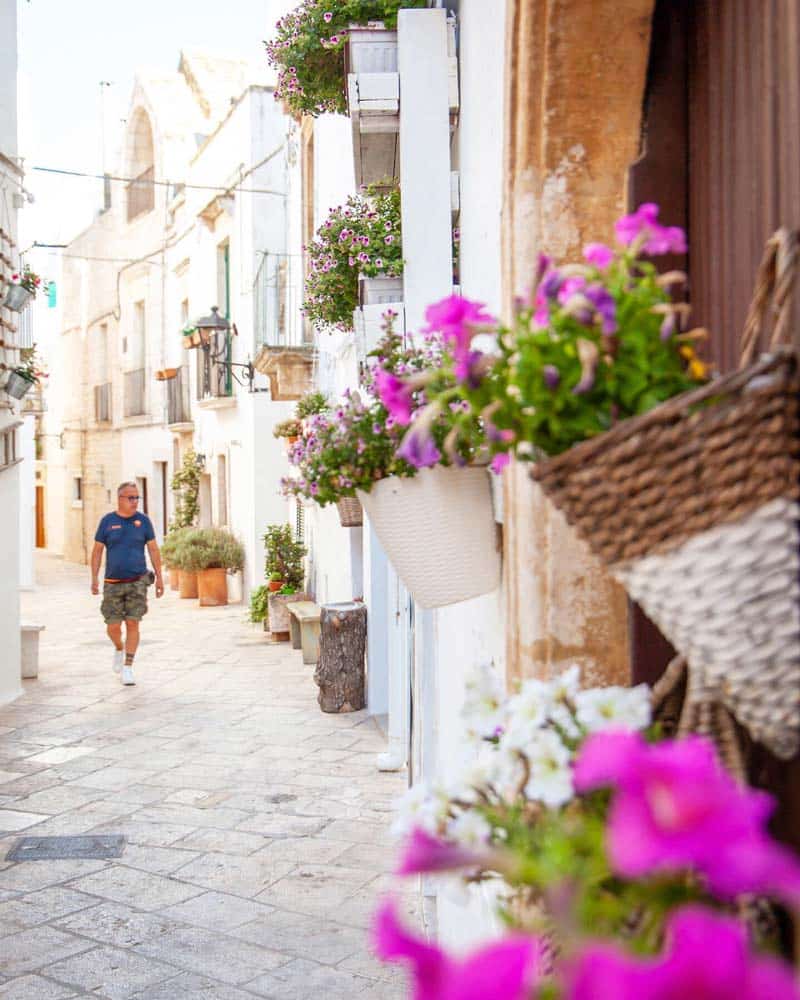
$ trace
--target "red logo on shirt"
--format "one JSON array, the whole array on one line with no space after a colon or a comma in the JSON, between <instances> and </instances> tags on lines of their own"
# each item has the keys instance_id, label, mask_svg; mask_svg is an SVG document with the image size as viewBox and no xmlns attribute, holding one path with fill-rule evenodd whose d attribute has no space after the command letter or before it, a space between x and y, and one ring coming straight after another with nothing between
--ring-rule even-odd
<instances>
[{"instance_id":1,"label":"red logo on shirt","mask_svg":"<svg viewBox=\"0 0 800 1000\"><path fill-rule=\"evenodd\" d=\"M140 520L135 520L134 522L134 526L136 527L140 527L142 523Z\"/></svg>"},{"instance_id":2,"label":"red logo on shirt","mask_svg":"<svg viewBox=\"0 0 800 1000\"><path fill-rule=\"evenodd\" d=\"M114 524L110 525L110 530L121 530L122 525L118 524Z\"/></svg>"}]
</instances>

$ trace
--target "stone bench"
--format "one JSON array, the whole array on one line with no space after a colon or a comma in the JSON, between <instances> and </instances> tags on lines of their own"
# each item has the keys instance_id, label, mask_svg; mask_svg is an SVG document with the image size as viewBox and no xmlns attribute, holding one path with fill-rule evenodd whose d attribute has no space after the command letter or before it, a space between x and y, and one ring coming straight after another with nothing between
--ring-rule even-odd
<instances>
[{"instance_id":1,"label":"stone bench","mask_svg":"<svg viewBox=\"0 0 800 1000\"><path fill-rule=\"evenodd\" d=\"M22 623L21 628L21 679L34 679L38 677L39 634L46 626L28 623Z\"/></svg>"},{"instance_id":2,"label":"stone bench","mask_svg":"<svg viewBox=\"0 0 800 1000\"><path fill-rule=\"evenodd\" d=\"M298 601L287 603L286 608L290 617L290 632L293 649L302 649L303 663L307 665L316 664L319 655L321 608L312 601Z\"/></svg>"}]
</instances>

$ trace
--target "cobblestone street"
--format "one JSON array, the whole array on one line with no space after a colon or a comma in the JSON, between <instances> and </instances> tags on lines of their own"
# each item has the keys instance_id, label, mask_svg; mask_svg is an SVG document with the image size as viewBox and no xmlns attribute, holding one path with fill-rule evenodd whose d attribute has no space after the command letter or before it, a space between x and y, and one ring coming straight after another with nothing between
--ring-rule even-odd
<instances>
[{"instance_id":1,"label":"cobblestone street","mask_svg":"<svg viewBox=\"0 0 800 1000\"><path fill-rule=\"evenodd\" d=\"M152 598L136 663L137 687L123 687L111 668L111 650L85 568L39 553L37 591L23 594L23 620L42 624L39 680L25 682L25 695L0 711L0 996L8 1000L66 1000L73 997L150 1000L202 997L223 1000L361 997L391 1000L405 995L399 978L369 956L366 932L379 892L387 887L394 854L388 832L392 801L404 788L405 775L378 773L374 759L385 741L367 714L323 715L317 706L313 672L287 644L271 644L258 627L246 623L244 605L205 610L169 591L160 602ZM124 834L125 849L119 860L6 861L8 849L21 836L91 833ZM418 912L415 886L400 886L410 916Z\"/></svg>"}]
</instances>

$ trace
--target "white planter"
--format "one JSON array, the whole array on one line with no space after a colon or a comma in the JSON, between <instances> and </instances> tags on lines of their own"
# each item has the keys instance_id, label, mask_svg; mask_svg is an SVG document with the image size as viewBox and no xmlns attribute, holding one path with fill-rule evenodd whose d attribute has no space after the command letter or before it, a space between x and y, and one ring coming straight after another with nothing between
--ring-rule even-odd
<instances>
[{"instance_id":1,"label":"white planter","mask_svg":"<svg viewBox=\"0 0 800 1000\"><path fill-rule=\"evenodd\" d=\"M387 30L381 21L366 25L350 25L348 29L348 37L345 56L346 62L346 70L347 74L372 73L396 73L398 69L398 38L396 30Z\"/></svg>"},{"instance_id":2,"label":"white planter","mask_svg":"<svg viewBox=\"0 0 800 1000\"><path fill-rule=\"evenodd\" d=\"M438 466L422 470L413 478L390 477L377 483L369 494L358 490L358 496L383 547L401 579L419 605L424 608L443 607L491 592L500 585L501 559L494 520L488 471L482 467L448 468Z\"/></svg>"},{"instance_id":3,"label":"white planter","mask_svg":"<svg viewBox=\"0 0 800 1000\"><path fill-rule=\"evenodd\" d=\"M359 276L359 301L362 306L380 304L387 305L403 302L403 276L392 277L388 276L372 277Z\"/></svg>"}]
</instances>

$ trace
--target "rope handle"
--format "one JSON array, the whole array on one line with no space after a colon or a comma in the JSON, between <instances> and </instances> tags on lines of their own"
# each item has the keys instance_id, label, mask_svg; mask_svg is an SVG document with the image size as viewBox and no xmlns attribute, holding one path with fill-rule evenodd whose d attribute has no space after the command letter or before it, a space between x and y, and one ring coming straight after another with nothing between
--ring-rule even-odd
<instances>
[{"instance_id":1,"label":"rope handle","mask_svg":"<svg viewBox=\"0 0 800 1000\"><path fill-rule=\"evenodd\" d=\"M740 370L750 364L760 342L768 311L774 320L773 331L769 346L772 349L791 342L790 325L792 299L800 246L798 232L784 227L776 231L767 242L763 256L758 268L753 296L749 307L740 342Z\"/></svg>"}]
</instances>

